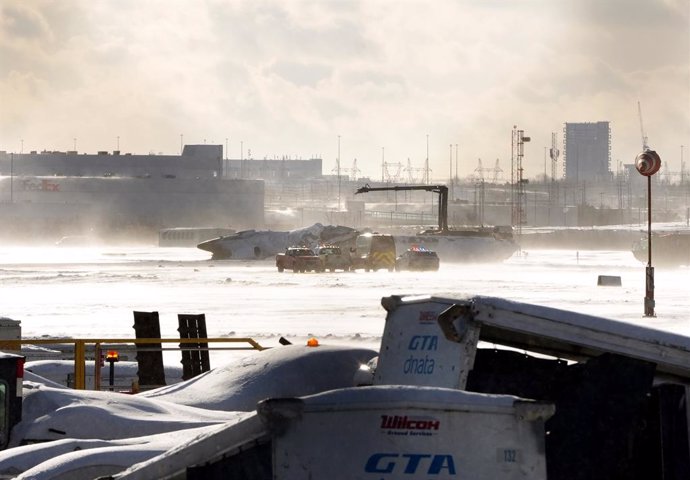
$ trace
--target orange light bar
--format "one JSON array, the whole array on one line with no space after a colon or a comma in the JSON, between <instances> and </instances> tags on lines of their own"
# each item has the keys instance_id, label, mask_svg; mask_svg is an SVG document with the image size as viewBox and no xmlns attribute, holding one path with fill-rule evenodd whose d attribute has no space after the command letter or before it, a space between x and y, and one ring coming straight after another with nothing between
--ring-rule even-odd
<instances>
[{"instance_id":1,"label":"orange light bar","mask_svg":"<svg viewBox=\"0 0 690 480\"><path fill-rule=\"evenodd\" d=\"M317 339L312 337L307 342L307 346L310 347L318 347L319 345L319 343Z\"/></svg>"},{"instance_id":2,"label":"orange light bar","mask_svg":"<svg viewBox=\"0 0 690 480\"><path fill-rule=\"evenodd\" d=\"M119 356L118 352L113 350L108 350L106 356L106 361L114 362L118 362L119 360Z\"/></svg>"}]
</instances>

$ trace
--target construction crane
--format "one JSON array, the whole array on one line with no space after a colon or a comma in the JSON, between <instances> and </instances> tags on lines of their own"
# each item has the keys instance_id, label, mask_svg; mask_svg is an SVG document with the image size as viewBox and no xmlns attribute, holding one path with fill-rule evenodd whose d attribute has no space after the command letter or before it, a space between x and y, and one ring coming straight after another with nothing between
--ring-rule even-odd
<instances>
[{"instance_id":1,"label":"construction crane","mask_svg":"<svg viewBox=\"0 0 690 480\"><path fill-rule=\"evenodd\" d=\"M646 135L644 130L643 123L641 108L640 102L638 100L638 113L640 125L642 142L643 151L649 150L648 141L648 139Z\"/></svg>"}]
</instances>

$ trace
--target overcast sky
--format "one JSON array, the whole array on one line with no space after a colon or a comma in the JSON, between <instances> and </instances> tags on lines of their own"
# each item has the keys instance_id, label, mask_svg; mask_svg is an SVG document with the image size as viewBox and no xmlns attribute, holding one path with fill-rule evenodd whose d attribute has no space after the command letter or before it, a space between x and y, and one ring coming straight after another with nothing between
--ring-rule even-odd
<instances>
[{"instance_id":1,"label":"overcast sky","mask_svg":"<svg viewBox=\"0 0 690 480\"><path fill-rule=\"evenodd\" d=\"M428 142L431 177L445 180L455 168L462 177L475 171L480 157L485 168L494 168L497 158L506 178L510 178L511 134L514 124L533 140L525 146L525 175L532 178L545 172L545 147L550 147L552 131L561 143L564 122L612 122L612 171L621 163L632 163L641 149L640 102L645 133L671 171L680 171L681 150L690 170L690 0L439 0L429 1L175 0L0 0L0 151L69 150L91 153L119 148L124 152L178 154L182 142L229 144L229 158L323 157L325 174L335 169L339 142L342 169L352 169L354 159L362 173L380 180L384 159L393 174L399 167L424 168Z\"/></svg>"}]
</instances>

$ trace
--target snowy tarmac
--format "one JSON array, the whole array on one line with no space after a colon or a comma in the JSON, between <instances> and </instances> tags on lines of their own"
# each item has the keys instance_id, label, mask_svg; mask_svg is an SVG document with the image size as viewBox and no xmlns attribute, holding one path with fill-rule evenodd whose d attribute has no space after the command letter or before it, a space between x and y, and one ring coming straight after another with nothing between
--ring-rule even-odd
<instances>
[{"instance_id":1,"label":"snowy tarmac","mask_svg":"<svg viewBox=\"0 0 690 480\"><path fill-rule=\"evenodd\" d=\"M119 393L64 390L38 384L25 384L25 420L14 429L14 445L24 438L62 439L56 442L18 447L0 453L0 471L26 472L21 478L58 478L61 472L75 479L73 469L97 468L100 473L112 473L186 443L194 436L216 431L216 424L243 418L241 414L222 410L251 409L258 399L268 396L291 396L347 386L356 379L357 366L373 356L378 349L386 318L380 299L393 295L430 295L455 298L470 295L485 295L581 312L690 336L688 317L690 268L656 270L656 318L644 317L645 267L626 251L527 250L500 264L453 264L442 261L439 272L398 272L278 273L272 261L209 261L205 253L194 249L167 249L155 247L99 247L87 248L5 248L0 251L0 279L3 295L3 316L22 321L23 337L134 337L132 310L159 311L163 337L177 336L177 313L206 313L208 336L252 337L266 347L278 346L282 336L299 345L272 349L240 361L233 357L247 352L212 352L212 371L185 384L173 385L138 396L123 396ZM289 356L309 348L301 346L313 335L326 347L315 352L339 357L338 362L308 355L323 370L320 375L314 367L293 369L310 375L290 375L280 368ZM596 286L599 275L621 276L620 287ZM166 364L179 364L179 352L166 352ZM271 357L278 358L275 368L266 368ZM271 376L266 381L250 383L263 375ZM93 421L73 422L93 416ZM98 429L85 431L81 424ZM337 350L342 345L358 348Z\"/></svg>"},{"instance_id":2,"label":"snowy tarmac","mask_svg":"<svg viewBox=\"0 0 690 480\"><path fill-rule=\"evenodd\" d=\"M690 335L690 268L655 269L656 318L644 317L645 265L636 260L630 251L529 250L516 254L505 262L494 264L453 264L442 261L439 272L372 272L278 273L273 261L211 261L207 252L192 248L126 247L99 246L86 248L68 247L0 248L0 284L3 294L2 316L21 320L23 337L133 337L133 311L159 311L162 336L177 337L177 313L205 313L209 337L237 336L254 338L263 346L276 346L281 335L298 344L314 335L323 343L342 344L378 348L385 318L380 298L392 295L412 294L454 297L465 295L490 295L612 318L683 334ZM622 287L597 286L598 275L621 276Z\"/></svg>"}]
</instances>

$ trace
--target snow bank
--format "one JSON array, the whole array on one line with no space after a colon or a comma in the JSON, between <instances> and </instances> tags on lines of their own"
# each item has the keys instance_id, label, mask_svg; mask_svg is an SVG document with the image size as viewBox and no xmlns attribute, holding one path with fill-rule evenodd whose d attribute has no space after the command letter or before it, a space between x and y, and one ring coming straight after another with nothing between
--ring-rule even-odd
<instances>
[{"instance_id":1,"label":"snow bank","mask_svg":"<svg viewBox=\"0 0 690 480\"><path fill-rule=\"evenodd\" d=\"M172 403L215 410L234 411L254 411L258 401L271 397L294 397L308 395L334 389L355 386L355 375L361 366L378 354L375 350L340 346L326 346L312 347L289 345L252 353L242 358L238 364L230 364L212 370L185 382L142 393L139 397L163 399Z\"/></svg>"}]
</instances>

